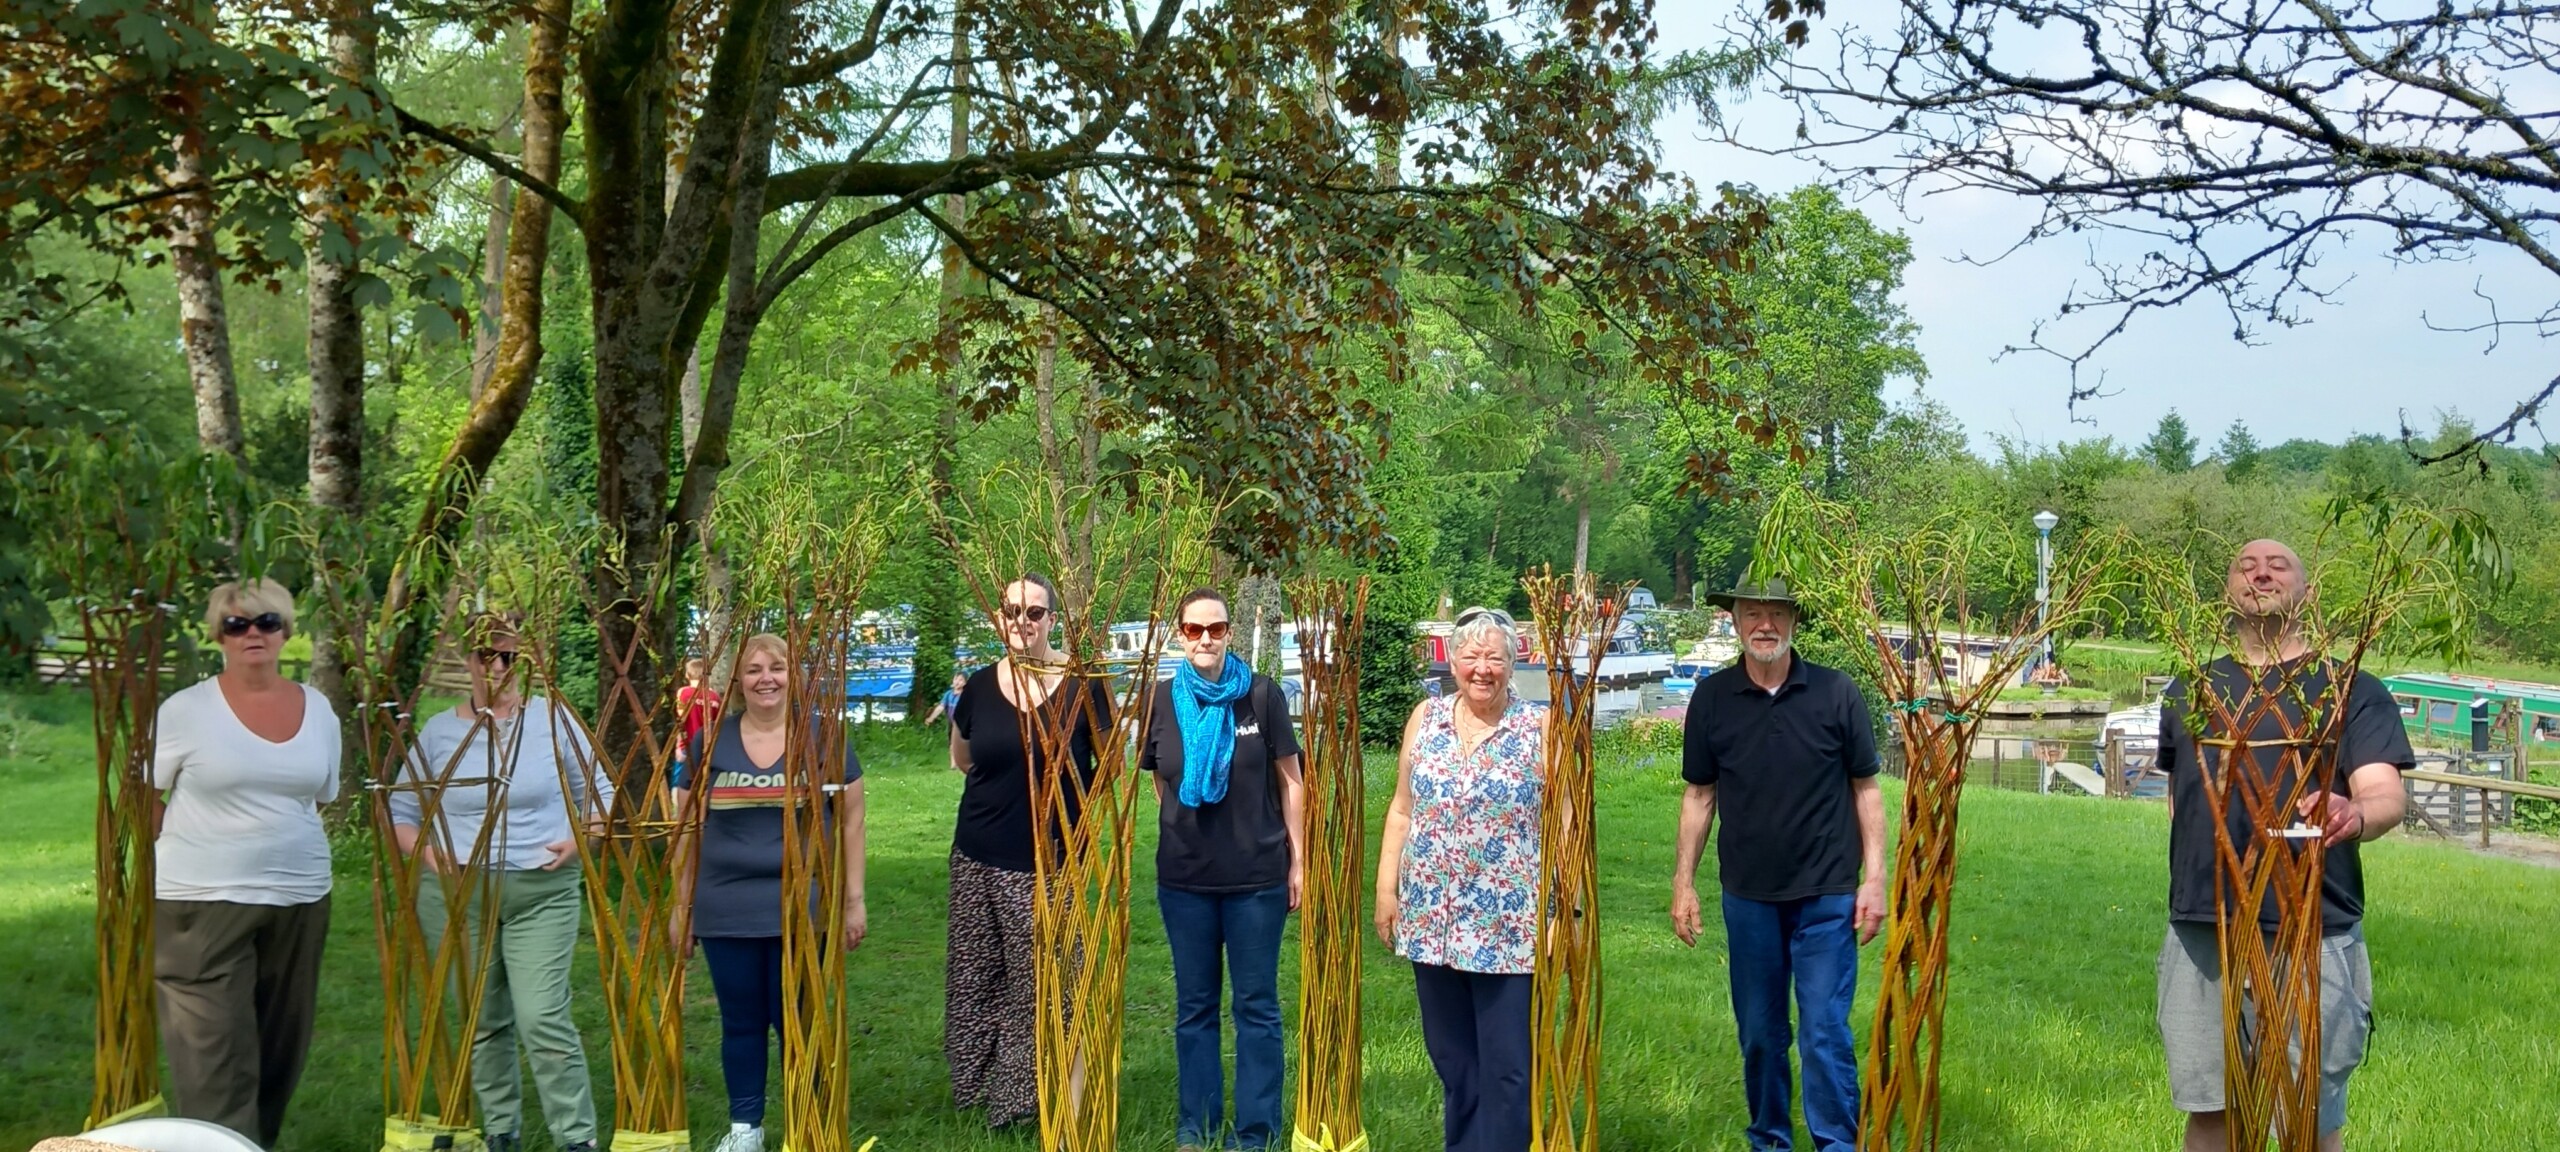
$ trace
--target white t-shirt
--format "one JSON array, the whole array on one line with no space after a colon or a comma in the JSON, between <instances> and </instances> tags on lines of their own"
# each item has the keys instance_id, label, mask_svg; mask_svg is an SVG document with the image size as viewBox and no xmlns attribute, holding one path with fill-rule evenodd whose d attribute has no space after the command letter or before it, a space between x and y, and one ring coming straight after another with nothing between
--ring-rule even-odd
<instances>
[{"instance_id":1,"label":"white t-shirt","mask_svg":"<svg viewBox=\"0 0 2560 1152\"><path fill-rule=\"evenodd\" d=\"M331 851L316 808L337 798L341 751L339 723L324 694L304 684L305 708L300 728L287 742L273 743L250 731L228 704L216 679L209 678L166 698L158 711L153 785L168 790L167 806L156 850L156 895L164 899L288 906L324 899L331 890Z\"/></svg>"}]
</instances>

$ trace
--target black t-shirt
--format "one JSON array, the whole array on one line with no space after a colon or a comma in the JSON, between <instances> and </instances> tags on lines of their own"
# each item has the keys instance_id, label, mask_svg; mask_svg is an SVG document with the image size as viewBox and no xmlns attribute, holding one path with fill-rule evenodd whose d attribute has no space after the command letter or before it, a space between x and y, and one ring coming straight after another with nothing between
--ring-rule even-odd
<instances>
[{"instance_id":1,"label":"black t-shirt","mask_svg":"<svg viewBox=\"0 0 2560 1152\"><path fill-rule=\"evenodd\" d=\"M1224 799L1194 808L1179 802L1185 758L1169 680L1158 686L1148 738L1140 751L1139 768L1158 773L1166 789L1161 807L1156 877L1164 886L1180 891L1217 895L1262 891L1286 882L1291 858L1283 805L1284 781L1275 762L1300 753L1281 687L1267 676L1255 674L1247 694L1233 705L1236 736Z\"/></svg>"},{"instance_id":2,"label":"black t-shirt","mask_svg":"<svg viewBox=\"0 0 2560 1152\"><path fill-rule=\"evenodd\" d=\"M2199 750L2188 720L2190 695L2183 680L2168 688L2162 713L2159 762L2168 775L2173 808L2170 842L2170 913L2172 921L2216 923L2216 845L2204 774L2219 771L2227 752L2211 746ZM2279 792L2291 788L2300 761L2272 742L2283 738L2285 722L2301 725L2309 704L2313 731L2327 726L2335 664L2312 655L2271 667L2255 677L2227 655L2208 667L2209 689L2240 723L2265 710L2250 734L2253 756L2256 771L2275 780ZM2332 788L2338 796L2351 795L2350 774L2362 765L2384 762L2406 770L2415 760L2396 702L2378 678L2359 671L2348 694ZM2360 922L2365 903L2358 842L2350 839L2326 848L2322 881L2324 934L2344 933ZM2226 815L2234 837L2268 839L2234 794ZM2205 706L2203 735L2208 741L2229 738ZM2270 896L2261 917L2265 926L2276 927L2275 902ZM2289 812L2278 827L2295 823Z\"/></svg>"},{"instance_id":3,"label":"black t-shirt","mask_svg":"<svg viewBox=\"0 0 2560 1152\"><path fill-rule=\"evenodd\" d=\"M1747 899L1772 903L1856 891L1863 852L1850 782L1875 775L1880 769L1872 723L1862 694L1850 676L1791 655L1789 676L1774 695L1753 683L1741 662L1707 676L1696 688L1685 718L1683 776L1690 784L1717 788L1719 877L1725 892Z\"/></svg>"},{"instance_id":4,"label":"black t-shirt","mask_svg":"<svg viewBox=\"0 0 2560 1152\"><path fill-rule=\"evenodd\" d=\"M969 677L953 714L955 728L967 746L971 764L959 806L954 844L958 851L976 862L1011 871L1035 871L1029 771L1045 770L1030 763L1043 755L1024 746L1023 716L997 685L998 665L990 665ZM1060 723L1072 723L1071 756L1082 782L1089 785L1093 777L1094 735L1115 721L1109 683L1100 678L1060 682L1044 705ZM1069 821L1079 815L1078 789L1070 787L1065 795Z\"/></svg>"},{"instance_id":5,"label":"black t-shirt","mask_svg":"<svg viewBox=\"0 0 2560 1152\"><path fill-rule=\"evenodd\" d=\"M769 937L781 935L781 881L784 859L784 818L788 795L784 764L755 765L742 744L742 716L734 714L722 719L707 762L709 777L694 891L693 935L710 938ZM860 780L863 772L849 738L845 741L842 782ZM691 785L690 764L677 765L672 786L682 789ZM689 762L704 763L702 756L688 753Z\"/></svg>"}]
</instances>

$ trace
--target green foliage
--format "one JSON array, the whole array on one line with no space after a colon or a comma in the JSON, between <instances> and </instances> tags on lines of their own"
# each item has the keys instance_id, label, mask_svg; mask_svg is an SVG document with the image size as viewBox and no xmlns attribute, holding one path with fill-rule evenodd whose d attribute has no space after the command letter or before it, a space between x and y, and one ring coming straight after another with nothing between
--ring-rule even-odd
<instances>
[{"instance_id":1,"label":"green foliage","mask_svg":"<svg viewBox=\"0 0 2560 1152\"><path fill-rule=\"evenodd\" d=\"M2244 422L2236 420L2226 430L2214 455L2223 465L2226 475L2235 482L2246 480L2257 468L2262 449Z\"/></svg>"},{"instance_id":2,"label":"green foliage","mask_svg":"<svg viewBox=\"0 0 2560 1152\"><path fill-rule=\"evenodd\" d=\"M2182 416L2173 409L2162 417L2152 434L2139 449L2140 455L2162 471L2173 474L2186 472L2195 466L2195 456L2198 445Z\"/></svg>"},{"instance_id":3,"label":"green foliage","mask_svg":"<svg viewBox=\"0 0 2560 1152\"><path fill-rule=\"evenodd\" d=\"M585 510L593 508L598 480L592 382L583 349L557 349L547 358L539 391L542 458L541 475L547 509L571 523L588 522ZM594 716L600 693L600 640L595 619L587 612L574 611L561 614L552 655L559 692L565 700ZM586 567L592 567L593 551L589 544Z\"/></svg>"}]
</instances>

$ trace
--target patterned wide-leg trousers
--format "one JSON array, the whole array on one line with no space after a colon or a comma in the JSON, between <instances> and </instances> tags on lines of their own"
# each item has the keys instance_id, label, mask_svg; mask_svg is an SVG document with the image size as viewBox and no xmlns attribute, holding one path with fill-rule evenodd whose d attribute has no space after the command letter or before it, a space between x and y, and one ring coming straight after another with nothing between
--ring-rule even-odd
<instances>
[{"instance_id":1,"label":"patterned wide-leg trousers","mask_svg":"<svg viewBox=\"0 0 2560 1152\"><path fill-rule=\"evenodd\" d=\"M990 1125L998 1126L1037 1118L1038 1109L1033 907L1036 889L1035 875L988 866L955 851L952 855L946 965L945 1049L955 1108L985 1107Z\"/></svg>"}]
</instances>

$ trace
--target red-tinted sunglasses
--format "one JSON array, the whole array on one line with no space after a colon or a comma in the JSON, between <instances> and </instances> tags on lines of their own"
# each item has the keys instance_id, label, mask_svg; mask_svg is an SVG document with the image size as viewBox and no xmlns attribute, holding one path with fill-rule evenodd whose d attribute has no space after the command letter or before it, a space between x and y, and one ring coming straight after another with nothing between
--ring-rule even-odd
<instances>
[{"instance_id":1,"label":"red-tinted sunglasses","mask_svg":"<svg viewBox=\"0 0 2560 1152\"><path fill-rule=\"evenodd\" d=\"M1230 623L1225 620L1206 624L1187 622L1179 624L1179 631L1184 639L1194 641L1201 639L1205 635L1212 640L1224 640L1229 636L1231 628Z\"/></svg>"}]
</instances>

